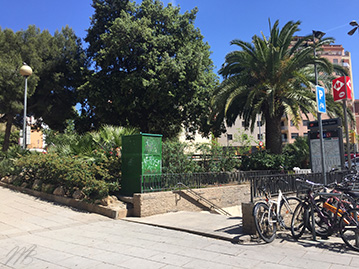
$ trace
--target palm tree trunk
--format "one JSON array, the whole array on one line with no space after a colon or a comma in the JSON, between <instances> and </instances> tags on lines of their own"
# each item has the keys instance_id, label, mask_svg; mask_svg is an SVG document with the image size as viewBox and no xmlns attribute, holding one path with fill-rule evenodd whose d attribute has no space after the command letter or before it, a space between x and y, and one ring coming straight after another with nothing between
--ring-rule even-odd
<instances>
[{"instance_id":1,"label":"palm tree trunk","mask_svg":"<svg viewBox=\"0 0 359 269\"><path fill-rule=\"evenodd\" d=\"M277 154L281 154L282 152L282 147L281 126L281 120L282 114L278 115L280 116L276 115L271 117L266 117L266 127L265 125L266 133L265 135L266 139L267 150L272 153Z\"/></svg>"},{"instance_id":2,"label":"palm tree trunk","mask_svg":"<svg viewBox=\"0 0 359 269\"><path fill-rule=\"evenodd\" d=\"M9 149L10 141L11 130L14 117L11 115L7 114L6 116L5 114L6 124L5 135L3 144L2 149L3 152L5 152Z\"/></svg>"}]
</instances>

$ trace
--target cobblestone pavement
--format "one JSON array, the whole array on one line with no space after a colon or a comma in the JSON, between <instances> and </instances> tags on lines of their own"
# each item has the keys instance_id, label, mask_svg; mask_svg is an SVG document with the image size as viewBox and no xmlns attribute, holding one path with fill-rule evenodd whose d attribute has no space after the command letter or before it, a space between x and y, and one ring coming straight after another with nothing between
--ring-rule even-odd
<instances>
[{"instance_id":1,"label":"cobblestone pavement","mask_svg":"<svg viewBox=\"0 0 359 269\"><path fill-rule=\"evenodd\" d=\"M295 243L288 234L282 233L272 244L264 244L244 239L242 244L234 244L225 240L216 239L181 231L153 226L124 220L114 220L98 215L79 211L49 202L24 194L0 187L0 268L152 268L280 268L338 268L359 268L359 253L354 252L346 249L340 238L333 238L325 241L313 242L308 239ZM169 214L169 218L177 218L180 223L181 215ZM197 227L201 221L195 220L192 225ZM187 219L186 224L189 230L191 220ZM208 215L198 213L198 219ZM212 221L223 221L218 218ZM207 218L205 222L212 222ZM160 220L165 217L159 216Z\"/></svg>"}]
</instances>

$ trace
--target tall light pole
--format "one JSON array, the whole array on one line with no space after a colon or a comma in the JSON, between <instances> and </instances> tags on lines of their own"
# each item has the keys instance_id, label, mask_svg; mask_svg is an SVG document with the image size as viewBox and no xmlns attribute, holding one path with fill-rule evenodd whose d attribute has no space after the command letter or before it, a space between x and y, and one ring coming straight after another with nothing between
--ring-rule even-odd
<instances>
[{"instance_id":1,"label":"tall light pole","mask_svg":"<svg viewBox=\"0 0 359 269\"><path fill-rule=\"evenodd\" d=\"M349 24L354 27L353 29L348 32L348 35L353 35L359 27L359 24L354 20L349 23Z\"/></svg>"},{"instance_id":2,"label":"tall light pole","mask_svg":"<svg viewBox=\"0 0 359 269\"><path fill-rule=\"evenodd\" d=\"M32 70L30 66L29 66L25 63L23 63L23 65L20 69L20 74L25 77L25 82L24 101L24 110L23 129L23 143L22 148L25 149L26 149L26 131L27 123L26 119L27 109L27 80L30 75L32 75Z\"/></svg>"},{"instance_id":3,"label":"tall light pole","mask_svg":"<svg viewBox=\"0 0 359 269\"><path fill-rule=\"evenodd\" d=\"M356 117L355 100L354 92L353 87L353 78L352 74L350 74L352 79L351 83L352 87L352 92L353 96L352 98L354 99L353 104L354 123L354 129L356 135L357 133L357 127L356 129L357 124ZM354 20L352 20L349 24L349 25L354 27L353 29L348 32L348 35L352 36L356 31L359 27L359 24ZM356 160L357 144L355 140L354 143L354 162L356 166ZM349 157L350 153L348 153L348 163L350 162L351 156ZM344 112L346 116L346 109ZM351 166L351 163L350 164Z\"/></svg>"},{"instance_id":4,"label":"tall light pole","mask_svg":"<svg viewBox=\"0 0 359 269\"><path fill-rule=\"evenodd\" d=\"M320 146L321 154L321 161L323 178L323 182L326 186L327 182L326 176L325 161L324 147L323 138L323 131L321 114L319 111L317 114L319 129ZM326 34L320 31L313 31L315 30L312 31L313 35L313 40L314 56L315 60L317 56L316 53L316 49L315 38L319 39L319 40ZM315 81L316 87L318 84L318 74L316 62L314 62L315 76Z\"/></svg>"}]
</instances>

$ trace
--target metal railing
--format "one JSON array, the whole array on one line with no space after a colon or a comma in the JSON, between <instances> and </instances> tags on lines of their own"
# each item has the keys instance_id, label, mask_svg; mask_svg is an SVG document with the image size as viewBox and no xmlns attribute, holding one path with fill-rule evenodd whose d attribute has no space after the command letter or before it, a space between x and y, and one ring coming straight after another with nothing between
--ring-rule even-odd
<instances>
[{"instance_id":1,"label":"metal railing","mask_svg":"<svg viewBox=\"0 0 359 269\"><path fill-rule=\"evenodd\" d=\"M310 173L306 174L284 174L270 175L254 176L250 178L251 184L251 203L256 198L260 197L264 195L263 191L263 187L265 187L267 191L274 195L278 194L279 188L284 193L294 193L298 191L299 184L296 180L296 178L301 177L316 183L323 183L323 177L321 173ZM327 183L340 182L344 176L344 175L348 174L348 171L338 171L334 172L327 172Z\"/></svg>"},{"instance_id":2,"label":"metal railing","mask_svg":"<svg viewBox=\"0 0 359 269\"><path fill-rule=\"evenodd\" d=\"M219 185L226 184L234 182L239 182L247 180L240 177L240 173L189 173L187 174L150 174L141 176L141 191L142 193L158 191L162 191L171 190L176 188L177 184L181 182L190 188L200 188L212 185L214 186Z\"/></svg>"},{"instance_id":3,"label":"metal railing","mask_svg":"<svg viewBox=\"0 0 359 269\"><path fill-rule=\"evenodd\" d=\"M140 179L141 189L142 193L165 191L170 191L175 189L180 182L190 188L201 188L211 186L218 186L232 183L236 184L244 182L251 182L251 202L256 198L263 196L262 188L265 186L267 190L273 195L277 194L279 189L285 193L296 192L298 188L298 184L295 179L301 177L317 183L323 183L323 178L321 173L295 174L287 172L268 170L266 171L247 171L225 172L174 174L154 174L142 175ZM345 175L348 174L348 171L327 172L327 183L340 182Z\"/></svg>"},{"instance_id":4,"label":"metal railing","mask_svg":"<svg viewBox=\"0 0 359 269\"><path fill-rule=\"evenodd\" d=\"M180 174L149 174L141 176L141 193L171 190L176 187L179 182L180 182L191 188L200 188L209 186L213 185L213 186L225 184L234 183L249 182L251 178L263 175L276 174L280 173L280 171L270 170L263 170L259 171L247 171L225 172L194 173Z\"/></svg>"},{"instance_id":5,"label":"metal railing","mask_svg":"<svg viewBox=\"0 0 359 269\"><path fill-rule=\"evenodd\" d=\"M212 211L219 214L227 216L231 216L231 214L225 210L215 204L204 197L187 186L180 182L176 185L178 186L178 191L180 191L181 192L183 188L187 190L187 192L192 194L196 200L197 202L201 203L207 207Z\"/></svg>"}]
</instances>

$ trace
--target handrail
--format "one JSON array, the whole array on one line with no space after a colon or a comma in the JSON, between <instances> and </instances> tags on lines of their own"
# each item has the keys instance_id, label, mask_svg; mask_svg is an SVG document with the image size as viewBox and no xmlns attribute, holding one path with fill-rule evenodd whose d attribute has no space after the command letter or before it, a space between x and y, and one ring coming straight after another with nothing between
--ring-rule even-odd
<instances>
[{"instance_id":1,"label":"handrail","mask_svg":"<svg viewBox=\"0 0 359 269\"><path fill-rule=\"evenodd\" d=\"M189 192L197 197L198 199L197 201L203 200L205 202L210 206L210 209L212 209L216 211L217 213L228 216L231 216L231 214L226 211L213 203L196 192L192 189L187 186L181 182L178 182L177 185L178 187L181 186L185 187L187 190ZM181 189L180 190L181 192Z\"/></svg>"}]
</instances>

